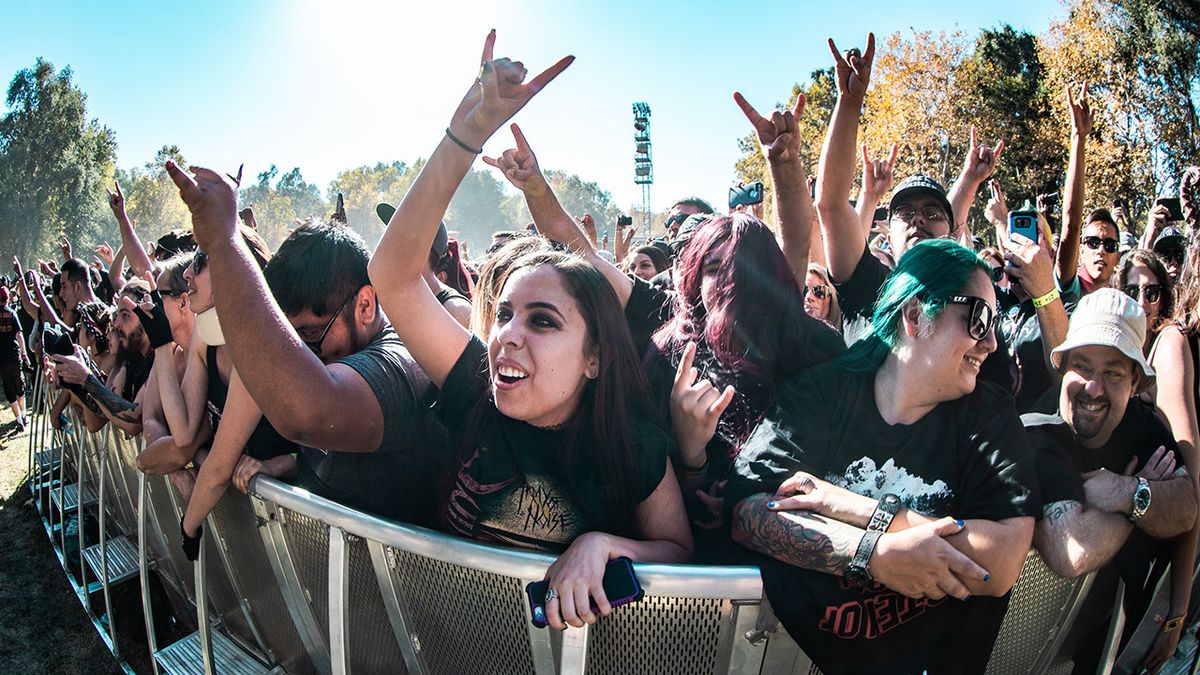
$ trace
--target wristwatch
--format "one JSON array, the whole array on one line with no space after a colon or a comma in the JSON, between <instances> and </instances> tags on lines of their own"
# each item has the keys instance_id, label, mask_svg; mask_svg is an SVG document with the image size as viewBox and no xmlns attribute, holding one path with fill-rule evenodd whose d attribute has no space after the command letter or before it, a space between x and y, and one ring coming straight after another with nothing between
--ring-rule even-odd
<instances>
[{"instance_id":1,"label":"wristwatch","mask_svg":"<svg viewBox=\"0 0 1200 675\"><path fill-rule=\"evenodd\" d=\"M1151 503L1151 499L1152 495L1149 483L1145 478L1139 477L1137 486L1132 496L1132 510L1129 516L1129 520L1134 523L1138 522L1145 514Z\"/></svg>"},{"instance_id":2,"label":"wristwatch","mask_svg":"<svg viewBox=\"0 0 1200 675\"><path fill-rule=\"evenodd\" d=\"M875 509L869 520L866 530L871 531L886 532L895 516L901 507L901 503L900 499L896 494L888 493L881 496Z\"/></svg>"},{"instance_id":3,"label":"wristwatch","mask_svg":"<svg viewBox=\"0 0 1200 675\"><path fill-rule=\"evenodd\" d=\"M848 568L845 577L850 583L861 588L867 588L875 582L869 571L868 566L879 538L884 532L868 530L864 534L857 548L855 555Z\"/></svg>"}]
</instances>

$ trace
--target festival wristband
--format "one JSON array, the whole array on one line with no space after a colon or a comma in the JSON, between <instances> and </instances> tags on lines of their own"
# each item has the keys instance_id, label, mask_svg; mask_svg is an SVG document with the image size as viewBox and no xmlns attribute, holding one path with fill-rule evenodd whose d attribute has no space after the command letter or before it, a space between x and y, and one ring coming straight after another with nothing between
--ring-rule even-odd
<instances>
[{"instance_id":1,"label":"festival wristband","mask_svg":"<svg viewBox=\"0 0 1200 675\"><path fill-rule=\"evenodd\" d=\"M1185 615L1180 615L1163 622L1161 630L1164 633L1169 633L1181 629L1185 620Z\"/></svg>"},{"instance_id":2,"label":"festival wristband","mask_svg":"<svg viewBox=\"0 0 1200 675\"><path fill-rule=\"evenodd\" d=\"M699 475L707 472L708 462L707 455L701 465L697 467L693 467L688 465L681 460L678 465L679 471L687 475Z\"/></svg>"},{"instance_id":3,"label":"festival wristband","mask_svg":"<svg viewBox=\"0 0 1200 675\"><path fill-rule=\"evenodd\" d=\"M482 148L478 149L471 147L452 133L448 126L445 131L446 136L455 144L465 151L479 156L482 152Z\"/></svg>"},{"instance_id":4,"label":"festival wristband","mask_svg":"<svg viewBox=\"0 0 1200 675\"><path fill-rule=\"evenodd\" d=\"M1059 289L1055 288L1044 295L1033 299L1032 302L1035 308L1041 308L1050 304L1060 298L1060 294Z\"/></svg>"}]
</instances>

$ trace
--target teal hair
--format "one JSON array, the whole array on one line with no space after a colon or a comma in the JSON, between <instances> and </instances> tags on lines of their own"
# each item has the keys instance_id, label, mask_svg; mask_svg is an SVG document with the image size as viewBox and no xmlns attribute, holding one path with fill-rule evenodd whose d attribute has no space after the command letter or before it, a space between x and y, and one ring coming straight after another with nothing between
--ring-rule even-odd
<instances>
[{"instance_id":1,"label":"teal hair","mask_svg":"<svg viewBox=\"0 0 1200 675\"><path fill-rule=\"evenodd\" d=\"M960 293L976 270L989 272L990 268L976 253L948 239L934 239L921 242L907 251L881 288L875 306L870 334L856 342L840 359L848 371L869 372L878 369L898 341L903 309L913 298L920 299L922 314L932 321L944 311L947 298Z\"/></svg>"}]
</instances>

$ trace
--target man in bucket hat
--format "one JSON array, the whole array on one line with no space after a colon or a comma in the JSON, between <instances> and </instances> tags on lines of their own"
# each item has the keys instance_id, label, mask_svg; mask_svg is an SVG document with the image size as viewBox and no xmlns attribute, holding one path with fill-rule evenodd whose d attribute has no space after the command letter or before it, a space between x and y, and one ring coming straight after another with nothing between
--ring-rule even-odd
<instances>
[{"instance_id":1,"label":"man in bucket hat","mask_svg":"<svg viewBox=\"0 0 1200 675\"><path fill-rule=\"evenodd\" d=\"M1056 415L1028 414L1022 417L1035 453L1044 514L1036 526L1033 541L1046 564L1058 574L1069 578L1097 572L1087 602L1063 647L1074 656L1075 672L1095 672L1111 619L1112 602L1119 580L1125 581L1125 645L1145 613L1164 564L1170 557L1171 547L1167 540L1190 530L1195 521L1197 500L1171 431L1137 395L1153 384L1155 373L1142 354L1147 319L1139 304L1115 289L1104 288L1082 297L1070 321L1066 340L1052 351L1052 363L1063 376ZM1180 607L1173 603L1162 627L1163 652L1173 652L1186 609L1187 592Z\"/></svg>"}]
</instances>

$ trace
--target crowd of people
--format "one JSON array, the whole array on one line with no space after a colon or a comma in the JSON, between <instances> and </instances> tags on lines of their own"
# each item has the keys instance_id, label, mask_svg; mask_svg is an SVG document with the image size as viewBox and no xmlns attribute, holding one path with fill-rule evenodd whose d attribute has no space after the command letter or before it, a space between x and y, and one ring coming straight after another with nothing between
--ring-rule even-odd
<instances>
[{"instance_id":1,"label":"crowd of people","mask_svg":"<svg viewBox=\"0 0 1200 675\"><path fill-rule=\"evenodd\" d=\"M948 191L924 174L893 181L896 153L874 160L856 139L876 48L840 50L830 41L838 95L815 177L805 171L798 128L806 101L764 117L740 94L733 95L762 147L774 190L770 204L739 205L724 216L696 197L674 203L662 228L644 241L618 227L612 252L598 240L592 216L564 211L539 166L531 141L512 124L513 149L484 159L522 193L533 219L530 230L497 233L484 256L469 260L441 222L452 196L490 138L573 61L568 56L529 80L522 62L494 57L495 31L486 37L479 72L402 202L378 207L387 229L373 253L339 211L301 223L274 252L257 234L252 209L238 209L239 175L165 165L192 217L192 227L143 244L127 214L119 184L108 197L122 237L116 252L103 245L90 265L62 241L63 260L20 265L0 291L0 376L19 425L26 425L25 378L37 368L60 387L50 418L75 405L91 432L109 424L145 438L139 469L169 476L187 502L178 543L194 559L206 515L231 485L245 492L255 474L274 476L359 510L487 542L553 552L545 610L551 627L581 626L613 611L601 583L608 561L759 565L768 599L785 628L824 672L983 672L1029 550L1063 578L1096 573L1088 601L1065 644L1078 672L1095 672L1122 580L1127 644L1169 563L1169 610L1141 664L1154 673L1174 655L1182 634L1196 630L1197 466L1200 336L1200 166L1179 177L1178 213L1160 199L1138 239L1131 211L1118 196L1084 194L1091 112L1085 83L1070 93L1070 153L1061 200L1038 198L1036 231L1017 231L993 174L1005 147L972 140L962 172ZM986 184L994 243L987 248L966 227L971 206ZM850 199L861 155L862 191Z\"/></svg>"}]
</instances>

